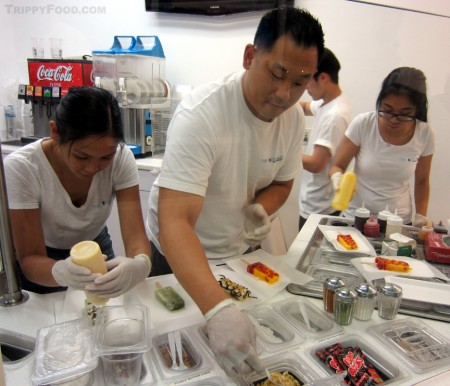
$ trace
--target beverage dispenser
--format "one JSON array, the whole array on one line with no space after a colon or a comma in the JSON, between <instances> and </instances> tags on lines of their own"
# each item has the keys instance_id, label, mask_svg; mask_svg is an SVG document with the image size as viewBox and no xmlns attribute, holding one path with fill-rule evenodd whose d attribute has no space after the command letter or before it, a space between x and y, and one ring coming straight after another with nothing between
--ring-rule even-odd
<instances>
[{"instance_id":1,"label":"beverage dispenser","mask_svg":"<svg viewBox=\"0 0 450 386\"><path fill-rule=\"evenodd\" d=\"M156 152L160 148L155 141L160 137L156 134L158 130L151 116L162 111L172 115L175 103L170 97L170 88L165 79L165 58L162 46L157 36L115 36L113 45L110 49L101 51L93 51L93 69L95 85L109 90L117 97L122 113L126 143L137 157Z\"/></svg>"}]
</instances>

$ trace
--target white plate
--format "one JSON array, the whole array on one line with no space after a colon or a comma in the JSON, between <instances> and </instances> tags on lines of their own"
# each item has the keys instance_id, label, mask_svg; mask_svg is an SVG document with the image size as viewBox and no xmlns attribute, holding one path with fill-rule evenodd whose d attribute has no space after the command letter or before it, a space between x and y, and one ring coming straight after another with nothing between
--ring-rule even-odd
<instances>
[{"instance_id":1,"label":"white plate","mask_svg":"<svg viewBox=\"0 0 450 386\"><path fill-rule=\"evenodd\" d=\"M413 258L401 256L379 256L389 259L393 259L407 262L412 269L408 272L399 272L383 270L378 269L375 263L375 257L370 257L354 258L350 260L351 264L360 272L367 281L371 281L377 279L384 278L387 276L418 276L427 278L438 277L445 279L446 277L441 272L425 261L417 260Z\"/></svg>"},{"instance_id":2,"label":"white plate","mask_svg":"<svg viewBox=\"0 0 450 386\"><path fill-rule=\"evenodd\" d=\"M218 267L211 267L213 273L217 280L221 279L221 275L225 276L232 281L243 286L247 288L255 298L251 298L244 301L240 301L232 298L233 301L239 309L251 309L265 300L265 296L259 292L253 284L253 283L245 279L240 275L233 271L229 269Z\"/></svg>"},{"instance_id":3,"label":"white plate","mask_svg":"<svg viewBox=\"0 0 450 386\"><path fill-rule=\"evenodd\" d=\"M448 284L426 281L410 279L406 277L398 276L386 276L384 281L400 285L402 289L404 299L426 302L450 306L450 285Z\"/></svg>"},{"instance_id":4,"label":"white plate","mask_svg":"<svg viewBox=\"0 0 450 386\"><path fill-rule=\"evenodd\" d=\"M291 281L290 272L295 273L296 271L283 262L281 257L276 257L262 250L259 250L245 255L235 259L226 260L226 264L232 269L248 283L250 283L256 289L258 293L262 294L265 300L269 299L285 288ZM279 279L276 283L271 284L259 279L253 275L247 272L247 265L248 265L259 261L279 273Z\"/></svg>"},{"instance_id":5,"label":"white plate","mask_svg":"<svg viewBox=\"0 0 450 386\"><path fill-rule=\"evenodd\" d=\"M157 328L168 325L172 322L176 323L180 320L189 320L193 323L203 321L204 319L201 312L198 307L189 295L179 283L173 274L172 274L148 278L146 280L140 283L133 289L138 301L148 307L149 313L153 328ZM155 297L154 293L157 288L156 285L157 281L163 287L172 286L175 291L181 296L185 303L185 305L182 309L171 311L167 310Z\"/></svg>"},{"instance_id":6,"label":"white plate","mask_svg":"<svg viewBox=\"0 0 450 386\"><path fill-rule=\"evenodd\" d=\"M343 252L350 253L363 253L372 256L376 256L376 253L373 247L364 235L360 231L355 228L351 227L344 227L334 226L318 225L318 227L322 232L328 241L334 246L336 250ZM340 234L347 235L351 235L354 240L357 244L359 248L352 250L346 250L337 240L337 236Z\"/></svg>"}]
</instances>

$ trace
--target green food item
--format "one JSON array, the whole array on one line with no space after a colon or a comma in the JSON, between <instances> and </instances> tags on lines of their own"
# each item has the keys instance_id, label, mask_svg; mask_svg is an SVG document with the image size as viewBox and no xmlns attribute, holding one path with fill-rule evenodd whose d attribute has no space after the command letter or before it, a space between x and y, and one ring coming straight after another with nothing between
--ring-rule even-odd
<instances>
[{"instance_id":1,"label":"green food item","mask_svg":"<svg viewBox=\"0 0 450 386\"><path fill-rule=\"evenodd\" d=\"M155 292L155 296L158 301L167 309L171 311L177 310L182 308L185 306L185 302L177 292L171 286L163 287L157 282L157 288L158 288Z\"/></svg>"}]
</instances>

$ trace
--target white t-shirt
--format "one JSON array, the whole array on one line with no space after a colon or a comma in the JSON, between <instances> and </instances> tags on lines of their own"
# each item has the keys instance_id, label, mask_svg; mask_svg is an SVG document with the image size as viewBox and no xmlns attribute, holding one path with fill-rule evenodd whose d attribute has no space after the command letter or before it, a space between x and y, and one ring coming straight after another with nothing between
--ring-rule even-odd
<instances>
[{"instance_id":1,"label":"white t-shirt","mask_svg":"<svg viewBox=\"0 0 450 386\"><path fill-rule=\"evenodd\" d=\"M322 171L318 173L312 173L304 169L301 176L300 197L300 215L304 218L308 218L310 214L316 213L326 214L334 213L335 209L331 207L334 192L328 175L328 171L333 163L336 150L351 119L351 107L346 95L342 94L323 106L323 100L311 102L310 107L312 113L315 117L311 130L305 154L310 155L314 154L314 146L319 145L328 148L331 154L331 158Z\"/></svg>"},{"instance_id":2,"label":"white t-shirt","mask_svg":"<svg viewBox=\"0 0 450 386\"><path fill-rule=\"evenodd\" d=\"M410 192L410 184L414 175L419 158L433 154L435 146L434 132L429 124L417 120L413 137L407 144L399 146L393 145L385 142L379 133L377 112L369 112L357 116L350 124L345 134L354 144L361 147L355 159L355 172L357 176L357 186L355 194L348 209L343 215L354 217L354 211L361 206L363 201L372 214L376 214L385 209L388 204L392 213L397 209L397 214L403 219L404 223L410 223L412 218L413 202Z\"/></svg>"},{"instance_id":3,"label":"white t-shirt","mask_svg":"<svg viewBox=\"0 0 450 386\"><path fill-rule=\"evenodd\" d=\"M204 204L195 228L208 258L217 259L236 256L244 252L248 247L243 240L244 209L255 196L256 192L266 187L273 181L287 181L293 179L299 172L302 141L304 130L304 116L300 106L296 104L272 122L264 122L255 117L248 108L244 100L242 88L243 71L229 76L219 81L200 87L184 98L178 107L169 126L165 153L160 175L152 187L149 202L149 215L147 221L147 231L152 242L161 250L158 240L159 229L157 219L157 207L159 187L191 193L204 197Z\"/></svg>"},{"instance_id":4,"label":"white t-shirt","mask_svg":"<svg viewBox=\"0 0 450 386\"><path fill-rule=\"evenodd\" d=\"M125 146L118 149L112 163L108 168L97 173L94 177L90 187L86 203L80 207L74 206L67 192L62 185L44 153L41 145L43 140L39 140L24 147L12 153L5 158L4 162L9 204L9 209L33 209L40 208L42 224L46 246L62 249L69 249L78 242L85 240L92 240L97 237L104 227L111 210L116 191L138 185L139 181L136 163L132 152Z\"/></svg>"}]
</instances>

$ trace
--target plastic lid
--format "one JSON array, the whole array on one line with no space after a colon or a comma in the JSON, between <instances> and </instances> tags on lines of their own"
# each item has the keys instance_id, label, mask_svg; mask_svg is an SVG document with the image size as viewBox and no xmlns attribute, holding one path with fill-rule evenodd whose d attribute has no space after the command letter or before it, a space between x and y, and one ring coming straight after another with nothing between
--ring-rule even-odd
<instances>
[{"instance_id":1,"label":"plastic lid","mask_svg":"<svg viewBox=\"0 0 450 386\"><path fill-rule=\"evenodd\" d=\"M127 306L107 306L100 308L97 314L94 332L94 352L98 355L105 355L135 353L141 353L146 352L150 348L148 336L148 311L146 306L142 305L131 305Z\"/></svg>"},{"instance_id":2,"label":"plastic lid","mask_svg":"<svg viewBox=\"0 0 450 386\"><path fill-rule=\"evenodd\" d=\"M387 223L393 225L403 225L403 221L401 217L395 214L394 214L387 217Z\"/></svg>"},{"instance_id":3,"label":"plastic lid","mask_svg":"<svg viewBox=\"0 0 450 386\"><path fill-rule=\"evenodd\" d=\"M37 333L35 352L35 360L33 366L32 377L33 384L39 385L50 384L60 381L71 379L89 372L96 368L98 363L98 358L94 355L92 345L92 321L89 317L40 328Z\"/></svg>"},{"instance_id":4,"label":"plastic lid","mask_svg":"<svg viewBox=\"0 0 450 386\"><path fill-rule=\"evenodd\" d=\"M391 297L400 297L402 294L402 288L398 285L391 283L385 283L385 285L380 288L380 291L383 295Z\"/></svg>"},{"instance_id":5,"label":"plastic lid","mask_svg":"<svg viewBox=\"0 0 450 386\"><path fill-rule=\"evenodd\" d=\"M326 288L333 291L341 287L344 287L345 285L344 281L341 279L337 277L329 277L331 278L327 278L324 283L325 288Z\"/></svg>"},{"instance_id":6,"label":"plastic lid","mask_svg":"<svg viewBox=\"0 0 450 386\"><path fill-rule=\"evenodd\" d=\"M357 299L357 295L355 291L351 289L344 287L340 288L335 291L335 301L341 302L344 303L352 303L356 301Z\"/></svg>"},{"instance_id":7,"label":"plastic lid","mask_svg":"<svg viewBox=\"0 0 450 386\"><path fill-rule=\"evenodd\" d=\"M379 225L374 216L372 215L374 214L371 214L369 219L366 221L365 225L373 227L376 226L374 227L379 227Z\"/></svg>"},{"instance_id":8,"label":"plastic lid","mask_svg":"<svg viewBox=\"0 0 450 386\"><path fill-rule=\"evenodd\" d=\"M355 216L358 217L368 218L370 215L370 211L366 208L365 207L365 203L363 202L361 207L355 210Z\"/></svg>"},{"instance_id":9,"label":"plastic lid","mask_svg":"<svg viewBox=\"0 0 450 386\"><path fill-rule=\"evenodd\" d=\"M378 215L378 219L381 220L387 220L387 217L393 214L388 210L389 206L387 205L385 209L385 210L379 212Z\"/></svg>"},{"instance_id":10,"label":"plastic lid","mask_svg":"<svg viewBox=\"0 0 450 386\"><path fill-rule=\"evenodd\" d=\"M371 298L375 297L377 294L376 288L371 285L366 283L360 283L355 289L355 291L358 297L363 298Z\"/></svg>"}]
</instances>

